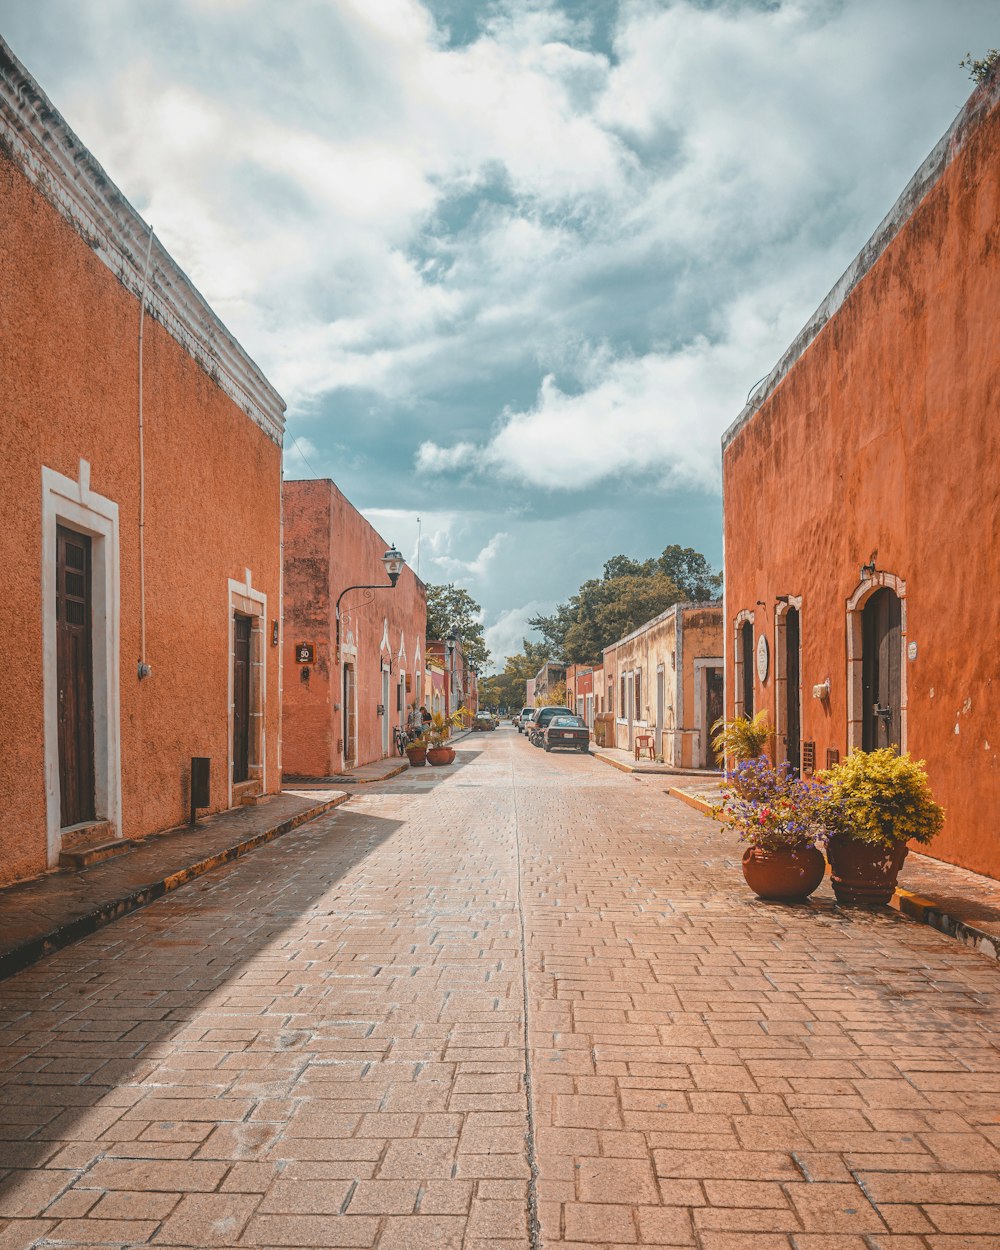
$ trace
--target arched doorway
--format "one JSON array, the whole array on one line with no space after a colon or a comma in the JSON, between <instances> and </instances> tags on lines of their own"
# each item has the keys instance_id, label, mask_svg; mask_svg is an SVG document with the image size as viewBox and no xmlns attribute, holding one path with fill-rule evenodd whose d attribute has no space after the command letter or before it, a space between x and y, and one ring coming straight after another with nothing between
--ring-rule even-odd
<instances>
[{"instance_id":1,"label":"arched doorway","mask_svg":"<svg viewBox=\"0 0 1000 1250\"><path fill-rule=\"evenodd\" d=\"M862 749L872 750L889 746L900 748L902 700L901 601L892 589L883 586L866 601L862 613Z\"/></svg>"},{"instance_id":2,"label":"arched doorway","mask_svg":"<svg viewBox=\"0 0 1000 1250\"><path fill-rule=\"evenodd\" d=\"M873 576L861 582L847 602L848 644L848 750L859 748L867 750L890 746L902 751L907 750L907 677L905 664L907 625L905 581L892 574L878 571Z\"/></svg>"},{"instance_id":3,"label":"arched doorway","mask_svg":"<svg viewBox=\"0 0 1000 1250\"><path fill-rule=\"evenodd\" d=\"M801 686L801 597L781 596L775 610L775 744L778 760L790 764L797 776L800 772L801 754L802 693Z\"/></svg>"},{"instance_id":4,"label":"arched doorway","mask_svg":"<svg viewBox=\"0 0 1000 1250\"><path fill-rule=\"evenodd\" d=\"M742 714L748 718L752 718L754 714L754 671L755 665L753 620L744 620L740 628L740 649L742 673Z\"/></svg>"}]
</instances>

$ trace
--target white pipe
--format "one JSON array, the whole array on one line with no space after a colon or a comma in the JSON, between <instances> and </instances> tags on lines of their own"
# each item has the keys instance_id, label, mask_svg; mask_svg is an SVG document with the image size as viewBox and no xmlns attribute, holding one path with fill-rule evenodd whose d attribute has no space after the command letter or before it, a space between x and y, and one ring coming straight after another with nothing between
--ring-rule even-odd
<instances>
[{"instance_id":1,"label":"white pipe","mask_svg":"<svg viewBox=\"0 0 1000 1250\"><path fill-rule=\"evenodd\" d=\"M140 606L140 655L138 667L138 677L140 681L151 674L150 666L146 662L145 566L144 535L145 519L144 411L143 406L143 340L146 292L154 229L150 225L142 282L138 342L138 429L139 451L139 584Z\"/></svg>"}]
</instances>

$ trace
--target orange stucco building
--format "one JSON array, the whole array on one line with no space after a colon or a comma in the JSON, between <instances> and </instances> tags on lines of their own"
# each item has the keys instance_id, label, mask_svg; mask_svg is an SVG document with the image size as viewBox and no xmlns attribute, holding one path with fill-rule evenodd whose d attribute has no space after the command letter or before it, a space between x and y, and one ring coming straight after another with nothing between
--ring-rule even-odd
<instances>
[{"instance_id":1,"label":"orange stucco building","mask_svg":"<svg viewBox=\"0 0 1000 1250\"><path fill-rule=\"evenodd\" d=\"M7 47L0 41L0 395L3 594L0 617L7 652L0 670L0 884L54 867L67 847L119 841L187 820L191 757L210 757L211 811L229 807L243 794L279 788L279 647L271 642L280 617L280 486L284 404Z\"/></svg>"},{"instance_id":2,"label":"orange stucco building","mask_svg":"<svg viewBox=\"0 0 1000 1250\"><path fill-rule=\"evenodd\" d=\"M382 561L388 545L330 479L287 481L284 494L285 654L283 745L285 775L320 779L387 756L394 750L392 730L405 723L413 705L427 702L429 686L425 663L426 593L423 583L405 566L392 589ZM341 599L338 655L337 600L346 591ZM379 588L347 591L348 587L370 585Z\"/></svg>"},{"instance_id":3,"label":"orange stucco building","mask_svg":"<svg viewBox=\"0 0 1000 1250\"><path fill-rule=\"evenodd\" d=\"M1000 803L1000 666L996 644L1000 633L1000 338L1000 74L977 89L864 249L724 437L725 583L728 713L767 709L776 727L776 753L809 773L854 748L895 744L926 760L932 788L947 812L945 830L927 850L932 855L1000 879L1000 841L995 826Z\"/></svg>"}]
</instances>

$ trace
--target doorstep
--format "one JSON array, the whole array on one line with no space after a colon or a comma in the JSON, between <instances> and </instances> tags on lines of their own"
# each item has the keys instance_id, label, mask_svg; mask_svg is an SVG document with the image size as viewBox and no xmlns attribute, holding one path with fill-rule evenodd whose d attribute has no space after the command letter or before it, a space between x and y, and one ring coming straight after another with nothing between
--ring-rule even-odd
<instances>
[{"instance_id":1,"label":"doorstep","mask_svg":"<svg viewBox=\"0 0 1000 1250\"><path fill-rule=\"evenodd\" d=\"M0 980L58 949L139 908L207 872L319 816L347 800L347 793L328 788L306 794L289 791L270 796L261 805L236 808L200 819L195 827L184 826L130 841L127 852L78 871L56 871L0 889Z\"/></svg>"},{"instance_id":2,"label":"doorstep","mask_svg":"<svg viewBox=\"0 0 1000 1250\"><path fill-rule=\"evenodd\" d=\"M930 856L911 850L901 870L901 882L889 903L891 908L959 940L991 958L1000 960L1000 881L935 859ZM668 788L668 794L709 817L713 812L713 806L722 800L717 783L714 788L685 786Z\"/></svg>"}]
</instances>

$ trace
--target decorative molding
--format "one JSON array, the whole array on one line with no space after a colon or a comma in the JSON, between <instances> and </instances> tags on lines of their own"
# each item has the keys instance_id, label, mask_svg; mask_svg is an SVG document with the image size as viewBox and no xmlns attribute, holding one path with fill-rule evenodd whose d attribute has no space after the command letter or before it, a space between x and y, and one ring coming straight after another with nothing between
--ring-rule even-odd
<instances>
[{"instance_id":1,"label":"decorative molding","mask_svg":"<svg viewBox=\"0 0 1000 1250\"><path fill-rule=\"evenodd\" d=\"M60 523L92 537L92 659L94 714L95 802L97 817L108 822L115 837L122 837L122 799L120 709L120 557L118 504L90 490L90 464L81 458L77 482L45 466L41 468L42 500L41 571L45 781L48 867L56 866L61 844L61 798L59 769L57 624L55 614L57 571L57 528Z\"/></svg>"},{"instance_id":2,"label":"decorative molding","mask_svg":"<svg viewBox=\"0 0 1000 1250\"><path fill-rule=\"evenodd\" d=\"M151 229L97 162L4 41L0 37L0 147L36 189L60 213L127 290L139 300L142 292L145 258ZM247 354L154 234L145 299L147 315L155 318L209 376L275 443L283 445L285 403L253 360Z\"/></svg>"},{"instance_id":3,"label":"decorative molding","mask_svg":"<svg viewBox=\"0 0 1000 1250\"><path fill-rule=\"evenodd\" d=\"M955 157L959 155L984 119L1000 101L1000 74L994 74L986 83L974 90L950 127L921 165L869 240L823 301L769 374L753 389L743 410L722 436L723 453L758 411L763 407L817 337L875 265L939 180Z\"/></svg>"}]
</instances>

